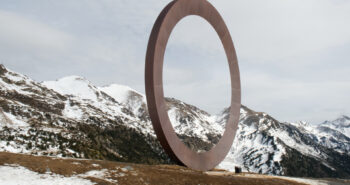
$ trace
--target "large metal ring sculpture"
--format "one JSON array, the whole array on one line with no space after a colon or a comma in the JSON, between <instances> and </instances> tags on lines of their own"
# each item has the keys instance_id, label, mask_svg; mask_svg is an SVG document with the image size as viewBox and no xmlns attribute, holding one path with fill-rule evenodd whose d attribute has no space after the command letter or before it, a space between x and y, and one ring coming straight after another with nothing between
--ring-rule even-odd
<instances>
[{"instance_id":1,"label":"large metal ring sculpture","mask_svg":"<svg viewBox=\"0 0 350 185\"><path fill-rule=\"evenodd\" d=\"M235 49L228 29L218 11L206 0L174 0L165 7L158 17L155 23L151 33L147 49L145 73L146 93L148 108L154 129L158 139L168 155L181 164L183 164L193 169L205 171L213 168L217 165L224 159L231 147L237 130L241 103L241 93L239 69ZM197 15L205 19L213 26L219 36L224 48L228 61L230 71L231 87L231 100L230 115L225 127L225 131L219 142L210 150L204 153L197 153L186 146L177 136L167 114L167 106L164 98L162 73L164 56L165 51L169 37L174 27L180 20L189 15Z\"/></svg>"}]
</instances>

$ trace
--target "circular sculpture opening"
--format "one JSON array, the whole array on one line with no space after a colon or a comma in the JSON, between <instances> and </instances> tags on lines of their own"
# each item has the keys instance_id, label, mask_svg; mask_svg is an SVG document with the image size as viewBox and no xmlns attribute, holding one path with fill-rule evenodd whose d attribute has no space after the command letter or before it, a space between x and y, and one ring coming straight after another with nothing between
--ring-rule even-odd
<instances>
[{"instance_id":1,"label":"circular sculpture opening","mask_svg":"<svg viewBox=\"0 0 350 185\"><path fill-rule=\"evenodd\" d=\"M208 151L218 143L224 132L224 127L226 123L227 114L226 110L230 105L231 93L229 69L224 49L219 37L214 29L206 20L199 16L191 15L183 18L174 28L169 38L164 56L163 73L163 87L167 108L168 115L176 134L185 145L198 153L202 153Z\"/></svg>"},{"instance_id":2,"label":"circular sculpture opening","mask_svg":"<svg viewBox=\"0 0 350 185\"><path fill-rule=\"evenodd\" d=\"M158 139L168 155L181 164L183 164L193 169L206 171L212 169L224 159L231 147L237 130L241 103L241 93L239 69L235 49L228 29L222 18L216 9L206 0L175 0L167 5L160 14L157 19L152 30L148 45L146 57L145 78L147 103L150 116L156 134ZM227 58L230 71L231 87L231 105L229 111L229 117L225 127L225 131L219 142L212 148L208 151L203 153L198 153L188 148L176 135L168 116L167 111L163 88L163 66L165 49L170 35L176 24L183 18L190 15L197 15L208 21L218 34L223 45Z\"/></svg>"}]
</instances>

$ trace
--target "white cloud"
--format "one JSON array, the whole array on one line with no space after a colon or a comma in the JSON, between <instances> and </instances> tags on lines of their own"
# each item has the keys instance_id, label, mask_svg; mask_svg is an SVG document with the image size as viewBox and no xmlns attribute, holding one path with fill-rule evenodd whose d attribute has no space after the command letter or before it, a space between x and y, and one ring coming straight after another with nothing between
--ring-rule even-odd
<instances>
[{"instance_id":1,"label":"white cloud","mask_svg":"<svg viewBox=\"0 0 350 185\"><path fill-rule=\"evenodd\" d=\"M14 50L19 53L22 52L38 52L38 51L42 53L49 52L52 54L52 52L61 52L65 51L69 49L73 39L69 34L63 32L56 29L50 27L37 21L32 20L18 14L6 11L0 10L0 23L1 27L0 32L0 38L1 46L2 50Z\"/></svg>"},{"instance_id":2,"label":"white cloud","mask_svg":"<svg viewBox=\"0 0 350 185\"><path fill-rule=\"evenodd\" d=\"M286 79L264 73L250 73L242 80L243 88L243 103L246 105L255 107L256 111L261 111L266 112L272 115L276 118L282 121L291 121L306 120L311 121L314 123L320 123L325 120L334 118L343 114L347 114L350 112L350 108L346 105L350 104L349 94L350 90L349 81L345 80L337 80L339 81L329 80L311 81L311 82L300 80Z\"/></svg>"},{"instance_id":3,"label":"white cloud","mask_svg":"<svg viewBox=\"0 0 350 185\"><path fill-rule=\"evenodd\" d=\"M243 93L243 102L253 109L269 113L281 120L305 120L315 122L336 117L340 114L349 114L348 101L350 75L350 23L350 2L345 0L265 0L241 0L235 1L211 0L210 2L219 10L229 28L236 47L240 65ZM73 1L42 1L39 5L26 0L13 2L0 1L0 60L12 69L23 73L37 80L52 80L68 75L82 75L99 85L118 83L128 85L142 92L144 91L144 59L149 35L154 22L161 10L169 1L148 0L144 1L129 0ZM209 24L200 18L192 16L185 19L177 25L170 39L165 58L165 76L166 93L204 108L212 112L218 112L223 107L227 105L229 84L227 66L224 51L216 34Z\"/></svg>"},{"instance_id":4,"label":"white cloud","mask_svg":"<svg viewBox=\"0 0 350 185\"><path fill-rule=\"evenodd\" d=\"M316 0L286 0L282 1L278 0L267 0L263 1L257 0L240 0L238 1L212 1L223 15L230 29L237 46L240 57L253 60L257 62L265 62L268 60L279 60L288 57L299 56L309 52L316 52L331 47L343 44L350 41L350 24L348 24L350 17L350 1Z\"/></svg>"}]
</instances>

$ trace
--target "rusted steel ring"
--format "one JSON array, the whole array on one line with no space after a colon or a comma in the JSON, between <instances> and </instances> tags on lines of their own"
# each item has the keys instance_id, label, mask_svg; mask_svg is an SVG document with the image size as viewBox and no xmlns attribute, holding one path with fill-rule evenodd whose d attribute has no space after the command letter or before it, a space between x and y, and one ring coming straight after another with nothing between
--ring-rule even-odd
<instances>
[{"instance_id":1,"label":"rusted steel ring","mask_svg":"<svg viewBox=\"0 0 350 185\"><path fill-rule=\"evenodd\" d=\"M157 18L151 33L148 45L146 57L145 77L146 93L148 108L154 129L158 139L168 155L181 164L183 164L193 169L205 171L214 168L224 159L231 147L237 130L241 103L241 93L239 69L235 49L228 29L218 11L206 0L174 0L165 7ZM162 77L164 55L167 43L170 35L174 27L180 20L189 15L197 15L205 19L211 24L218 34L223 45L228 61L230 71L231 87L231 100L230 115L225 127L225 131L219 142L210 150L204 153L197 153L186 146L177 136L167 114L167 106L164 98L163 85L163 75Z\"/></svg>"}]
</instances>

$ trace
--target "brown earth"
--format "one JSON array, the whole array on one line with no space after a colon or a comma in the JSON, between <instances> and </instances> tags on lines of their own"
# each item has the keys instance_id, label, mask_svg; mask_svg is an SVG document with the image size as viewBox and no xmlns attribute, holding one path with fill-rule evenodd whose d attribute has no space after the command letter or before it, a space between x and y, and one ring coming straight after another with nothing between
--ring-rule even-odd
<instances>
[{"instance_id":1,"label":"brown earth","mask_svg":"<svg viewBox=\"0 0 350 185\"><path fill-rule=\"evenodd\" d=\"M86 160L66 158L57 158L42 156L37 156L0 152L0 165L17 165L22 166L39 173L45 173L49 171L52 173L67 176L67 177L86 173L92 170L105 171L105 177L99 177L86 175L83 177L101 185L105 185L114 184L114 182L119 182L116 184L129 185L137 185L141 184L158 185L172 184L173 185L188 185L197 184L220 185L226 184L237 185L278 185L282 184L287 185L303 185L300 183L275 177L264 175L245 173L236 174L221 170L216 170L205 172L192 170L185 167L173 165L146 165L126 163L106 161L96 160Z\"/></svg>"}]
</instances>

